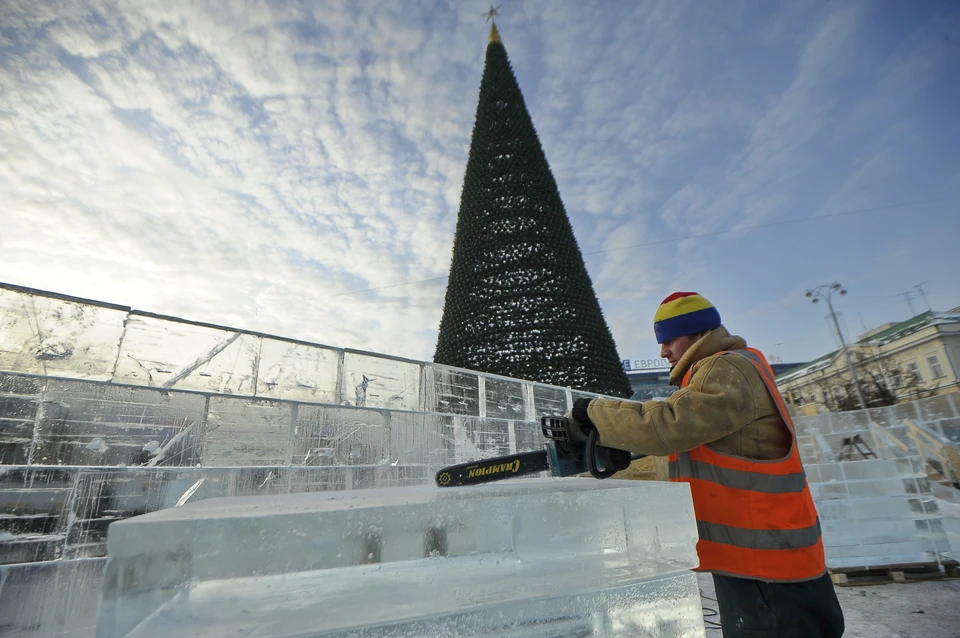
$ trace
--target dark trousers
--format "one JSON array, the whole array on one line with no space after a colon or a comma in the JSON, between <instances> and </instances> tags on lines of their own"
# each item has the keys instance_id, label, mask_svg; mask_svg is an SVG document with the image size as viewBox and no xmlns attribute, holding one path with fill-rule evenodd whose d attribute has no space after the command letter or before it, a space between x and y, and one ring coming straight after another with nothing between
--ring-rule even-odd
<instances>
[{"instance_id":1,"label":"dark trousers","mask_svg":"<svg viewBox=\"0 0 960 638\"><path fill-rule=\"evenodd\" d=\"M792 583L775 583L713 574L724 638L757 638L761 637L792 638L839 638L843 634L845 626L843 615L833 584L828 573L815 580Z\"/></svg>"}]
</instances>

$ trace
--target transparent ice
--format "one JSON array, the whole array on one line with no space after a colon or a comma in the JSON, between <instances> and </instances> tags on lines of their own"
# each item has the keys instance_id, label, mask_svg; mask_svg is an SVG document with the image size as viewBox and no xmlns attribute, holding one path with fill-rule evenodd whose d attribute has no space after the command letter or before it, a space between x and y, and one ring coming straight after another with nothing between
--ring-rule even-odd
<instances>
[{"instance_id":1,"label":"transparent ice","mask_svg":"<svg viewBox=\"0 0 960 638\"><path fill-rule=\"evenodd\" d=\"M95 623L106 555L106 533L111 524L140 514L221 497L264 496L425 485L442 465L541 447L538 416L564 413L583 392L430 364L153 315L131 309L0 284L0 625L7 636L90 636ZM904 558L945 560L943 528L955 524L956 516L945 524L931 490L953 490L928 482L925 470L943 471L945 461L925 454L908 435L908 421L955 450L960 437L960 392L884 408L797 418L800 448L821 515L830 566L879 564ZM882 461L837 461L843 439L857 432L867 439Z\"/></svg>"},{"instance_id":2,"label":"transparent ice","mask_svg":"<svg viewBox=\"0 0 960 638\"><path fill-rule=\"evenodd\" d=\"M0 624L10 636L91 636L95 627L107 553L106 542L109 526L142 514L164 510L202 511L210 499L229 497L274 498L429 485L441 466L508 453L540 449L543 442L537 422L540 415L563 413L582 392L372 353L354 351L153 315L126 308L0 285L0 517ZM610 601L605 619L614 626L637 624L631 615L645 605L652 610L644 618L657 618L658 581L645 581L595 595ZM678 585L663 585L667 602L690 593L681 578ZM510 613L525 614L542 603L529 598ZM405 588L384 583L383 597L401 596ZM660 526L660 539L669 547L668 527ZM291 573L288 582L310 577Z\"/></svg>"},{"instance_id":3,"label":"transparent ice","mask_svg":"<svg viewBox=\"0 0 960 638\"><path fill-rule=\"evenodd\" d=\"M209 500L125 520L112 526L98 637L107 638L183 635L224 636L524 636L588 635L621 636L704 636L697 576L696 527L687 485L576 479L541 479L444 490L429 486Z\"/></svg>"},{"instance_id":4,"label":"transparent ice","mask_svg":"<svg viewBox=\"0 0 960 638\"><path fill-rule=\"evenodd\" d=\"M809 483L820 516L828 568L866 568L915 563L941 563L952 560L954 553L928 474L928 465L910 444L906 422L919 423L929 432L942 432L955 419L951 397L935 397L927 401L875 409L797 418L798 440ZM865 458L847 446L851 459L839 460L844 450L844 442L857 434L878 458Z\"/></svg>"}]
</instances>

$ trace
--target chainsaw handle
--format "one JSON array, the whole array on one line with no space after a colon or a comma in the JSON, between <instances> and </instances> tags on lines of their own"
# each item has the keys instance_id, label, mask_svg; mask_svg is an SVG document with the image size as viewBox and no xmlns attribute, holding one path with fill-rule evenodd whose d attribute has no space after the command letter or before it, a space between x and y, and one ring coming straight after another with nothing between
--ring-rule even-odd
<instances>
[{"instance_id":1,"label":"chainsaw handle","mask_svg":"<svg viewBox=\"0 0 960 638\"><path fill-rule=\"evenodd\" d=\"M597 428L591 428L589 431L584 454L588 470L592 477L599 479L610 478L618 472L627 469L635 458L627 451L599 446L599 434ZM637 458L644 458L640 454Z\"/></svg>"},{"instance_id":2,"label":"chainsaw handle","mask_svg":"<svg viewBox=\"0 0 960 638\"><path fill-rule=\"evenodd\" d=\"M579 460L582 453L582 461L577 461L585 463L591 476L599 479L608 478L620 471L627 469L632 461L643 458L647 455L632 455L626 451L599 445L599 431L594 427L587 428L587 437L585 441L579 442L572 440L569 418L563 416L543 416L541 420L541 430L544 437L554 442L556 446L572 456L574 460Z\"/></svg>"}]
</instances>

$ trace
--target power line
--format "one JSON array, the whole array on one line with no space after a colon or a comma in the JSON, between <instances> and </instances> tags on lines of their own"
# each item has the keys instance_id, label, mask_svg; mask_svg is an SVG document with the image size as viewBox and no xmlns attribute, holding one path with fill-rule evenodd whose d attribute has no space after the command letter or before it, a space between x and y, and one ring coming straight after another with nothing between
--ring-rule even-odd
<instances>
[{"instance_id":1,"label":"power line","mask_svg":"<svg viewBox=\"0 0 960 638\"><path fill-rule=\"evenodd\" d=\"M668 239L660 240L584 253L585 256L607 253L622 250L681 242L689 239L708 238L748 230L806 222L871 212L895 209L960 199L960 195L950 196L879 206L848 210L802 218L797 218L744 226L735 228ZM443 280L449 278L446 276L432 278L344 292L328 295L328 297L334 297L361 293Z\"/></svg>"}]
</instances>

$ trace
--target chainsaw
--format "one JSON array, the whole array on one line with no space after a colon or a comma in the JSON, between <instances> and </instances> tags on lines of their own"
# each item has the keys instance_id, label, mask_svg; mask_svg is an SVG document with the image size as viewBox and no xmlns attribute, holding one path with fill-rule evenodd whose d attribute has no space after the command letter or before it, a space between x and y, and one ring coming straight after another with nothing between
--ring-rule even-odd
<instances>
[{"instance_id":1,"label":"chainsaw","mask_svg":"<svg viewBox=\"0 0 960 638\"><path fill-rule=\"evenodd\" d=\"M541 420L541 431L546 440L543 450L501 456L450 466L439 470L436 475L436 484L441 487L450 487L480 484L548 471L555 477L567 477L589 473L593 478L604 479L628 468L632 461L642 458L646 455L633 455L626 451L598 445L598 433L595 428L591 428L585 441L575 441L571 438L568 420L562 416L543 416Z\"/></svg>"}]
</instances>

